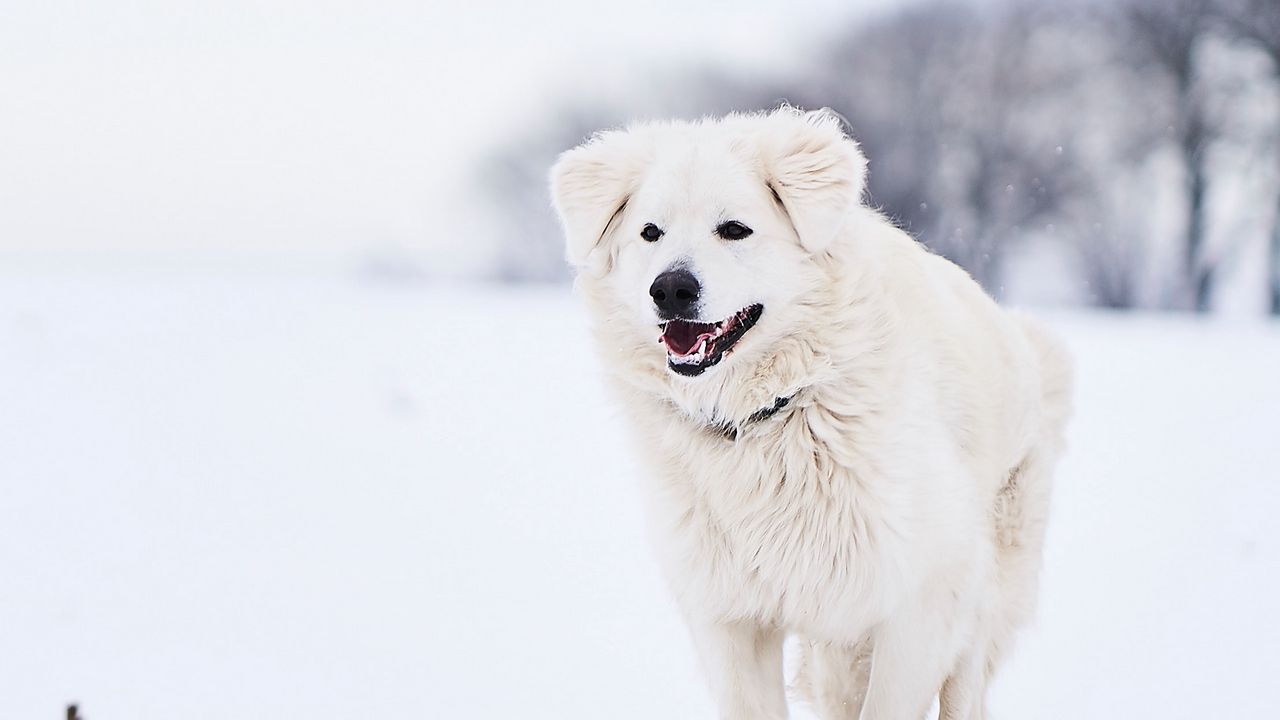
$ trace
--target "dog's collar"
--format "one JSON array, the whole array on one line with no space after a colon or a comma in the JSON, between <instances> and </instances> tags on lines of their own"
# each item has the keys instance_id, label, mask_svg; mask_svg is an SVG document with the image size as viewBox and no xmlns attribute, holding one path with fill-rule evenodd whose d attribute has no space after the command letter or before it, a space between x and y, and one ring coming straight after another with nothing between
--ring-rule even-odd
<instances>
[{"instance_id":1,"label":"dog's collar","mask_svg":"<svg viewBox=\"0 0 1280 720\"><path fill-rule=\"evenodd\" d=\"M789 396L776 398L772 405L760 409L753 413L744 421L740 424L736 424L726 421L709 425L710 430L730 441L736 441L741 430L751 425L765 421L777 414L786 407L800 393L796 392Z\"/></svg>"}]
</instances>

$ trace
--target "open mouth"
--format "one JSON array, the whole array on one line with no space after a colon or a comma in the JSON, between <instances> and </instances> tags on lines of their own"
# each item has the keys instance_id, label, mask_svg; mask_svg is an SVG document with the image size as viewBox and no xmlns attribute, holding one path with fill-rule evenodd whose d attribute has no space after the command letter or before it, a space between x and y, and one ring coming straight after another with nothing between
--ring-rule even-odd
<instances>
[{"instance_id":1,"label":"open mouth","mask_svg":"<svg viewBox=\"0 0 1280 720\"><path fill-rule=\"evenodd\" d=\"M721 321L713 323L706 323L680 319L670 320L660 325L661 331L659 342L666 346L668 354L668 367L675 373L686 376L696 376L720 362L733 347L760 318L763 311L763 305L755 304L743 309Z\"/></svg>"}]
</instances>

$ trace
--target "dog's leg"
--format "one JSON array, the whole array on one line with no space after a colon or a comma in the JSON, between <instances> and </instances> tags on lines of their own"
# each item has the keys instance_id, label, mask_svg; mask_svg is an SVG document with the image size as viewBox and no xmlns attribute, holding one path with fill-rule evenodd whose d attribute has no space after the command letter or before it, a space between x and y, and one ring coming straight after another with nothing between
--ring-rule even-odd
<instances>
[{"instance_id":1,"label":"dog's leg","mask_svg":"<svg viewBox=\"0 0 1280 720\"><path fill-rule=\"evenodd\" d=\"M988 674L988 664L985 652L981 652L979 645L974 651L963 656L943 685L940 695L940 720L986 720L985 699Z\"/></svg>"},{"instance_id":2,"label":"dog's leg","mask_svg":"<svg viewBox=\"0 0 1280 720\"><path fill-rule=\"evenodd\" d=\"M795 681L795 688L799 696L807 700L822 720L855 720L859 717L866 692L871 661L871 641L867 639L855 645L844 645L812 641L803 649Z\"/></svg>"},{"instance_id":3,"label":"dog's leg","mask_svg":"<svg viewBox=\"0 0 1280 720\"><path fill-rule=\"evenodd\" d=\"M782 658L783 632L747 622L729 623L691 623L691 631L718 704L722 720L784 720L787 716Z\"/></svg>"},{"instance_id":4,"label":"dog's leg","mask_svg":"<svg viewBox=\"0 0 1280 720\"><path fill-rule=\"evenodd\" d=\"M873 634L872 664L867 694L859 720L921 720L929 710L955 659L956 633L947 620L948 614L935 606L915 613L901 612L885 621Z\"/></svg>"}]
</instances>

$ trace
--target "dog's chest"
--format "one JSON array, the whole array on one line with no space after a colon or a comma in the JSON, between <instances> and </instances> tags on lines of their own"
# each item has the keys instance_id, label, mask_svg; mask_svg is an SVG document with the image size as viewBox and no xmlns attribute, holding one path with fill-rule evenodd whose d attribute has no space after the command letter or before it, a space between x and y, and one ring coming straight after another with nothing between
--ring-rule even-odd
<instances>
[{"instance_id":1,"label":"dog's chest","mask_svg":"<svg viewBox=\"0 0 1280 720\"><path fill-rule=\"evenodd\" d=\"M870 519L858 504L853 470L830 461L819 447L803 442L779 423L769 432L749 432L735 440L709 435L667 447L665 481L672 556L666 558L679 591L690 596L698 605L724 617L764 617L786 625L820 621L823 614L844 613L874 586L870 578L876 562L867 553Z\"/></svg>"}]
</instances>

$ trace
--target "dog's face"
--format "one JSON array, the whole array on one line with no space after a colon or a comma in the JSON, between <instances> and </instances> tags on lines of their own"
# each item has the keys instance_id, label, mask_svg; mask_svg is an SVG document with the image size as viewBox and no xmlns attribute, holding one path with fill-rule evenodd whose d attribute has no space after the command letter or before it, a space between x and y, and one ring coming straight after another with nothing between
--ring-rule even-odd
<instances>
[{"instance_id":1,"label":"dog's face","mask_svg":"<svg viewBox=\"0 0 1280 720\"><path fill-rule=\"evenodd\" d=\"M767 311L783 309L801 290L798 276L785 270L804 263L804 253L784 212L747 162L722 148L699 149L691 145L675 148L654 159L610 231L608 240L616 250L611 283L623 305L663 343L670 371L691 378L729 358L740 342L745 346L758 338L748 336Z\"/></svg>"},{"instance_id":2,"label":"dog's face","mask_svg":"<svg viewBox=\"0 0 1280 720\"><path fill-rule=\"evenodd\" d=\"M847 213L860 201L866 165L855 144L842 133L838 118L825 112L802 114L786 108L767 115L731 116L722 120L647 126L605 134L563 155L552 174L554 201L565 226L569 262L605 283L628 323L655 343L654 352L665 351L668 370L690 379L763 349L787 331L787 316L799 308L816 284L816 257L827 251Z\"/></svg>"}]
</instances>

